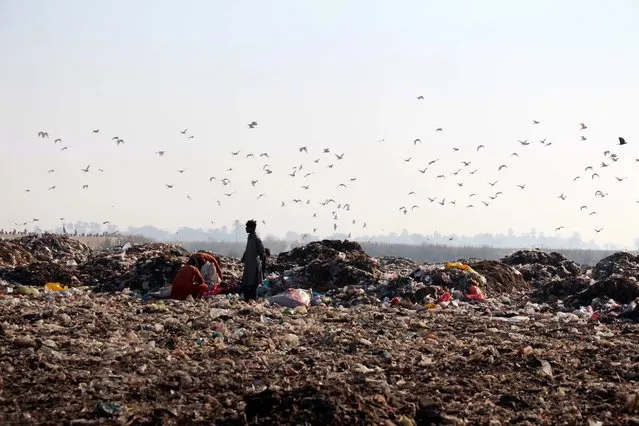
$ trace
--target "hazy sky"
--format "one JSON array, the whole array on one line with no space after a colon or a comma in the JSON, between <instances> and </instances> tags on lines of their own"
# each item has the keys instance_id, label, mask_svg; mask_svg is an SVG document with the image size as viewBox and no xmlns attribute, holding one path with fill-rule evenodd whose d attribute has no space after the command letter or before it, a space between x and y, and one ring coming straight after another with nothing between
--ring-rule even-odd
<instances>
[{"instance_id":1,"label":"hazy sky","mask_svg":"<svg viewBox=\"0 0 639 426\"><path fill-rule=\"evenodd\" d=\"M639 132L636 128L639 93L639 2L633 1L308 1L44 1L0 0L0 130L1 228L38 218L41 227L52 228L64 221L111 221L122 229L149 224L174 231L179 226L216 227L253 218L266 221L258 230L279 236L290 230L327 235L336 230L358 235L406 230L419 233L528 232L533 228L548 235L580 232L585 239L631 246L639 233ZM619 162L604 156L605 149L618 154ZM336 199L337 204L319 205L328 198ZM616 145L620 135L629 142L624 146ZM126 141L118 147L112 138L116 136ZM38 138L38 131L47 131L50 138ZM349 202L351 211L336 208ZM439 160L420 173L430 160ZM598 189L608 195L595 198ZM246 124L257 120L254 130ZM397 209L407 206L406 216Z\"/></svg>"}]
</instances>

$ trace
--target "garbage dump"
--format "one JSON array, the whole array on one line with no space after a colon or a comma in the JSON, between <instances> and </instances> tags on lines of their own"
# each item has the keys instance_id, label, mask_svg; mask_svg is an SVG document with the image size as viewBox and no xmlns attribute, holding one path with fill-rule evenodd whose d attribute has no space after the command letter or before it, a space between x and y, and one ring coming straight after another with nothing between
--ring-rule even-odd
<instances>
[{"instance_id":1,"label":"garbage dump","mask_svg":"<svg viewBox=\"0 0 639 426\"><path fill-rule=\"evenodd\" d=\"M191 254L180 246L155 243L93 250L68 242L66 237L46 235L0 243L0 424L48 423L53 411L61 424L345 424L484 424L488 418L494 424L639 424L638 368L639 294L632 255L618 253L602 260L589 275L563 256L534 250L516 252L500 261L465 259L435 264L421 264L402 258L368 256L357 243L329 240L310 243L269 259L258 303L246 305L236 293L178 301L163 299L160 292ZM239 259L217 256L230 289L243 273Z\"/></svg>"},{"instance_id":2,"label":"garbage dump","mask_svg":"<svg viewBox=\"0 0 639 426\"><path fill-rule=\"evenodd\" d=\"M547 252L539 250L519 250L503 258L502 262L508 265L515 267L523 276L525 280L535 286L547 283L555 279L561 279L579 275L581 274L581 268L574 262L568 259L563 255L557 252Z\"/></svg>"}]
</instances>

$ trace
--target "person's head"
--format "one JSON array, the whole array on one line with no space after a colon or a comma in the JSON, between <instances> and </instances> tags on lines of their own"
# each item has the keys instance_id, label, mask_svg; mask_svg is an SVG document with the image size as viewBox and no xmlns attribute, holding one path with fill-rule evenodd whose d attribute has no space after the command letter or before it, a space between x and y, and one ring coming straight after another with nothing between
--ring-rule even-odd
<instances>
[{"instance_id":1,"label":"person's head","mask_svg":"<svg viewBox=\"0 0 639 426\"><path fill-rule=\"evenodd\" d=\"M245 228L246 232L250 234L251 233L255 233L257 224L255 220L248 220L246 223Z\"/></svg>"},{"instance_id":2,"label":"person's head","mask_svg":"<svg viewBox=\"0 0 639 426\"><path fill-rule=\"evenodd\" d=\"M269 248L265 248L265 255L266 257L270 257L271 255L270 249Z\"/></svg>"},{"instance_id":3,"label":"person's head","mask_svg":"<svg viewBox=\"0 0 639 426\"><path fill-rule=\"evenodd\" d=\"M196 258L192 257L187 261L187 265L191 265L192 266L198 267L198 263Z\"/></svg>"}]
</instances>

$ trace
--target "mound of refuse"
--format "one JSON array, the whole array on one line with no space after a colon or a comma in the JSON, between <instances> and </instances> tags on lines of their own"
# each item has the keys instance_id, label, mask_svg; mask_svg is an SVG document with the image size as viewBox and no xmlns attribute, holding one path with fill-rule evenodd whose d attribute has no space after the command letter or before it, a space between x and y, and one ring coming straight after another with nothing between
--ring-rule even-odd
<instances>
[{"instance_id":1,"label":"mound of refuse","mask_svg":"<svg viewBox=\"0 0 639 426\"><path fill-rule=\"evenodd\" d=\"M368 280L375 280L380 274L375 260L365 253L359 244L351 241L326 240L312 242L302 247L297 247L288 252L280 253L274 263L283 274L283 278L275 282L275 289L284 289L289 287L310 288L319 291L325 291L340 286L359 284Z\"/></svg>"},{"instance_id":2,"label":"mound of refuse","mask_svg":"<svg viewBox=\"0 0 639 426\"><path fill-rule=\"evenodd\" d=\"M67 264L73 266L85 262L89 257L92 251L89 247L70 236L45 233L46 234L30 234L12 241L21 247L32 255L36 260L50 262Z\"/></svg>"},{"instance_id":3,"label":"mound of refuse","mask_svg":"<svg viewBox=\"0 0 639 426\"><path fill-rule=\"evenodd\" d=\"M13 240L0 240L0 267L8 268L27 264L35 261L35 257L28 251L18 243Z\"/></svg>"},{"instance_id":4,"label":"mound of refuse","mask_svg":"<svg viewBox=\"0 0 639 426\"><path fill-rule=\"evenodd\" d=\"M93 290L98 292L111 291L120 291L127 288L144 292L155 291L171 283L179 268L187 262L190 255L188 251L179 245L158 243L148 243L134 246L120 253L105 254L94 259L82 267L85 273L89 273L91 266L101 265L104 269L106 279L96 284ZM116 266L116 268L108 268L107 265Z\"/></svg>"},{"instance_id":5,"label":"mound of refuse","mask_svg":"<svg viewBox=\"0 0 639 426\"><path fill-rule=\"evenodd\" d=\"M502 262L515 268L522 274L524 279L534 285L541 285L557 279L562 279L579 275L581 274L581 268L574 262L568 259L560 253L556 252L547 252L536 249L537 250L519 250L501 259Z\"/></svg>"},{"instance_id":6,"label":"mound of refuse","mask_svg":"<svg viewBox=\"0 0 639 426\"><path fill-rule=\"evenodd\" d=\"M585 276L580 276L576 277L570 277L563 279L555 280L545 283L538 287L535 293L536 298L543 301L558 300L562 300L580 293L589 288L594 281L590 278Z\"/></svg>"},{"instance_id":7,"label":"mound of refuse","mask_svg":"<svg viewBox=\"0 0 639 426\"><path fill-rule=\"evenodd\" d=\"M634 277L611 276L611 277L597 281L589 286L584 290L574 295L566 300L566 304L573 304L590 305L594 299L612 299L616 302L625 304L631 302L639 297L639 284Z\"/></svg>"},{"instance_id":8,"label":"mound of refuse","mask_svg":"<svg viewBox=\"0 0 639 426\"><path fill-rule=\"evenodd\" d=\"M56 263L38 261L8 269L4 269L0 270L0 278L9 281L34 286L42 286L50 282L59 282L69 286L76 287L84 284L78 277L78 272L76 268L63 265Z\"/></svg>"},{"instance_id":9,"label":"mound of refuse","mask_svg":"<svg viewBox=\"0 0 639 426\"><path fill-rule=\"evenodd\" d=\"M639 255L634 255L627 252L617 252L599 261L595 266L592 273L593 278L600 280L615 276L633 277L639 281Z\"/></svg>"},{"instance_id":10,"label":"mound of refuse","mask_svg":"<svg viewBox=\"0 0 639 426\"><path fill-rule=\"evenodd\" d=\"M481 260L477 261L469 261L468 264L472 269L486 278L485 288L490 295L507 295L513 292L520 291L525 291L530 289L530 284L524 280L523 276L517 269L499 261L491 260Z\"/></svg>"}]
</instances>

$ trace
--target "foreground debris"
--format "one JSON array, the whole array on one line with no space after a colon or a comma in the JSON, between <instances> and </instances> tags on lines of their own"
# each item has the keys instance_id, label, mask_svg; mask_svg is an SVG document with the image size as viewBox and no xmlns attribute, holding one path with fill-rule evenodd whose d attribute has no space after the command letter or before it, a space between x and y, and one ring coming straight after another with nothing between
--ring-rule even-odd
<instances>
[{"instance_id":1,"label":"foreground debris","mask_svg":"<svg viewBox=\"0 0 639 426\"><path fill-rule=\"evenodd\" d=\"M256 424L485 424L491 418L494 424L586 424L590 421L606 424L629 424L636 419L639 367L638 325L627 323L604 325L590 319L560 320L551 312L542 312L522 303L499 304L504 316L489 316L482 306L468 303L436 309L365 305L348 308L318 306L295 310L262 303L250 306L229 295L193 302L144 302L134 293L93 293L84 287L67 292L0 298L0 367L4 374L0 396L0 424L47 423L54 411L57 423L84 424L104 418L118 424L180 424L200 422L229 425Z\"/></svg>"}]
</instances>

